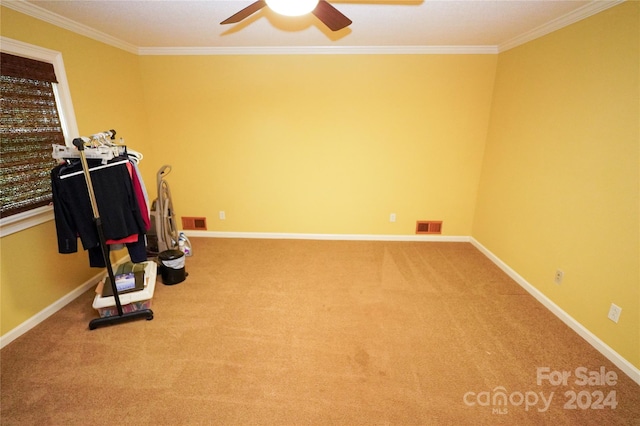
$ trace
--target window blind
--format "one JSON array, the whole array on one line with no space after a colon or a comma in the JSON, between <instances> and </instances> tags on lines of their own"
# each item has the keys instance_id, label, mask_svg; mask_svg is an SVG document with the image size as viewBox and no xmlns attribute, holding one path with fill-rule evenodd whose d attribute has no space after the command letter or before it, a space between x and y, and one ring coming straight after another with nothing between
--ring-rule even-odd
<instances>
[{"instance_id":1,"label":"window blind","mask_svg":"<svg viewBox=\"0 0 640 426\"><path fill-rule=\"evenodd\" d=\"M65 144L64 138L55 98L53 84L57 82L52 64L8 54L1 52L0 65L0 108L1 112L0 131L0 213L3 217L19 213L49 204L52 200L50 178L50 170L58 164L52 157L52 144Z\"/></svg>"}]
</instances>

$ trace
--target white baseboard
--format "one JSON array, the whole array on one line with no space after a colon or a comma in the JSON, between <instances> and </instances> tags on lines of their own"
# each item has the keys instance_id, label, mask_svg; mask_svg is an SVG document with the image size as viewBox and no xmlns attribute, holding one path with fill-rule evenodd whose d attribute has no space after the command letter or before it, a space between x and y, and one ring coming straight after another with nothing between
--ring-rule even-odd
<instances>
[{"instance_id":1,"label":"white baseboard","mask_svg":"<svg viewBox=\"0 0 640 426\"><path fill-rule=\"evenodd\" d=\"M314 240L372 241L411 241L434 242L470 242L470 237L466 236L419 235L396 235L374 234L320 234L298 233L279 233L245 232L227 232L205 231L184 231L187 236L211 238L231 238L264 239L291 239Z\"/></svg>"},{"instance_id":2,"label":"white baseboard","mask_svg":"<svg viewBox=\"0 0 640 426\"><path fill-rule=\"evenodd\" d=\"M42 322L71 302L95 285L107 275L106 270L95 275L73 290L47 307L5 334L0 337L0 349L1 349ZM121 258L114 266L114 270L118 264L126 262L130 259L128 255Z\"/></svg>"},{"instance_id":3,"label":"white baseboard","mask_svg":"<svg viewBox=\"0 0 640 426\"><path fill-rule=\"evenodd\" d=\"M621 370L637 383L640 384L640 370L628 361L567 313L536 288L480 243L473 238L469 238L471 243L509 276L574 331L608 359Z\"/></svg>"}]
</instances>

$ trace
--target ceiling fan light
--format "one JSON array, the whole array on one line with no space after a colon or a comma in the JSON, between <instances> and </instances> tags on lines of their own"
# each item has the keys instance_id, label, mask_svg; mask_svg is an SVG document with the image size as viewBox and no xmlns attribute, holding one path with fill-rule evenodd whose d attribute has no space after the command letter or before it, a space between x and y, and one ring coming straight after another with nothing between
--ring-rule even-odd
<instances>
[{"instance_id":1,"label":"ceiling fan light","mask_svg":"<svg viewBox=\"0 0 640 426\"><path fill-rule=\"evenodd\" d=\"M266 0L268 7L278 14L289 16L299 16L307 14L313 11L320 0Z\"/></svg>"}]
</instances>

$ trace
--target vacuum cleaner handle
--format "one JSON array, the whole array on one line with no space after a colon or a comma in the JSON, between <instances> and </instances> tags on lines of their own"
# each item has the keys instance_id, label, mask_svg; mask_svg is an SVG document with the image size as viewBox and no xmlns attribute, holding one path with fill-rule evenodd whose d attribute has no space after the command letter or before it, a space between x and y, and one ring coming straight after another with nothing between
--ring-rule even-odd
<instances>
[{"instance_id":1,"label":"vacuum cleaner handle","mask_svg":"<svg viewBox=\"0 0 640 426\"><path fill-rule=\"evenodd\" d=\"M169 165L165 165L161 167L157 173L157 183L159 184L162 178L170 173L171 169L171 166Z\"/></svg>"}]
</instances>

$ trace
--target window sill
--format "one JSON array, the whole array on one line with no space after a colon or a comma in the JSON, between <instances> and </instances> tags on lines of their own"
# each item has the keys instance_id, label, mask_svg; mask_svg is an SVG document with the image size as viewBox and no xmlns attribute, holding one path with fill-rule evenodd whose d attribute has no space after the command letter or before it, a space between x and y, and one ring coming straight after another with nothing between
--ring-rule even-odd
<instances>
[{"instance_id":1,"label":"window sill","mask_svg":"<svg viewBox=\"0 0 640 426\"><path fill-rule=\"evenodd\" d=\"M54 219L53 206L44 206L32 210L0 219L0 237L2 238L12 234L46 222Z\"/></svg>"}]
</instances>

